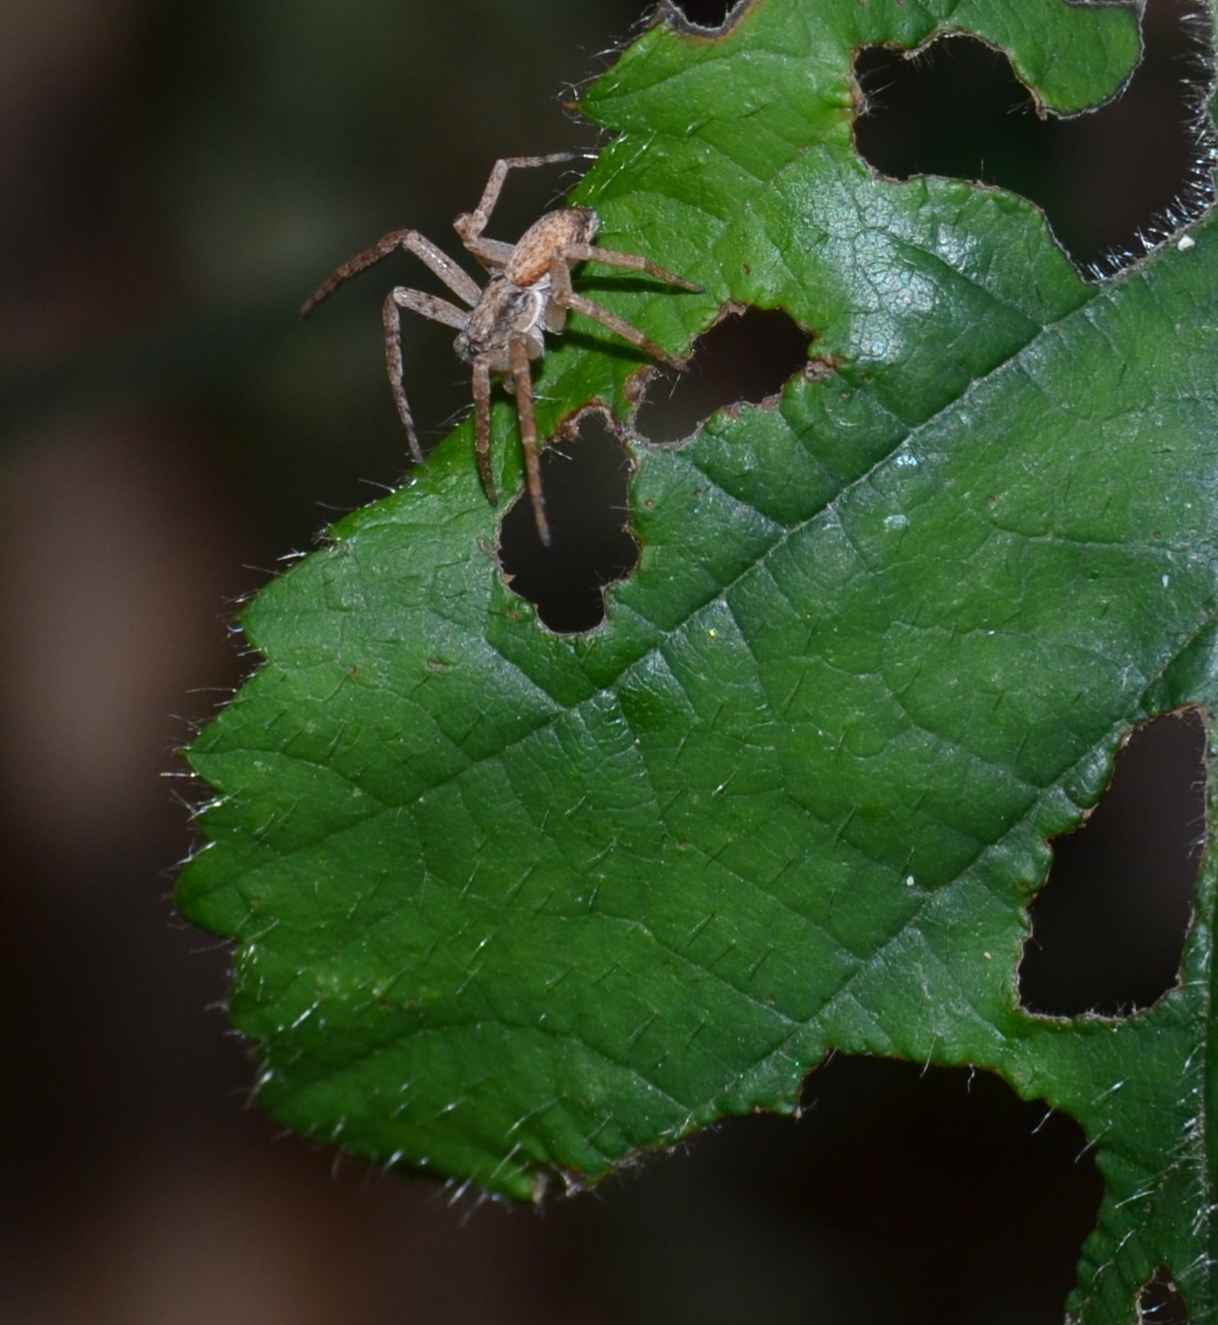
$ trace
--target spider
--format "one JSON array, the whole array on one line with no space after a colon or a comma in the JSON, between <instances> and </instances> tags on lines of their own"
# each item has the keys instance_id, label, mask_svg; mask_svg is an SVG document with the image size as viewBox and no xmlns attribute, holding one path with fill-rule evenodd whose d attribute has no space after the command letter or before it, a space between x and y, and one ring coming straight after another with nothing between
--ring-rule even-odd
<instances>
[{"instance_id":1,"label":"spider","mask_svg":"<svg viewBox=\"0 0 1218 1325\"><path fill-rule=\"evenodd\" d=\"M414 289L395 287L383 301L383 322L387 372L393 396L415 462L423 458L403 383L401 310L408 310L458 329L453 349L472 369L472 391L475 409L475 454L481 482L492 505L498 502L490 464L490 397L492 373L513 379L529 493L538 534L544 546L551 543L540 476L530 363L544 354L544 331L562 332L569 310L594 319L657 360L680 369L683 363L647 338L642 331L571 288L571 268L587 260L644 273L661 282L697 293L703 289L642 256L594 246L600 218L589 207L549 211L534 222L514 245L482 237L510 169L566 162L586 155L575 151L499 159L494 163L476 210L457 216L453 225L463 245L491 276L484 290L430 239L413 229L395 230L339 266L300 308L304 318L342 283L401 248L418 256L469 308L461 308L443 298Z\"/></svg>"}]
</instances>

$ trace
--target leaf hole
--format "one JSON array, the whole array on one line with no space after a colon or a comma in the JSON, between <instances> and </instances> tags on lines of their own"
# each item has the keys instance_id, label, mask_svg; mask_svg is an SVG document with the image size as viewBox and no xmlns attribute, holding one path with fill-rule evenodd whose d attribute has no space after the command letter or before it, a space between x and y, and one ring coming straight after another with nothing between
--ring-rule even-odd
<instances>
[{"instance_id":1,"label":"leaf hole","mask_svg":"<svg viewBox=\"0 0 1218 1325\"><path fill-rule=\"evenodd\" d=\"M1167 1267L1160 1266L1138 1295L1138 1325L1189 1325L1188 1309L1184 1299L1174 1282Z\"/></svg>"},{"instance_id":2,"label":"leaf hole","mask_svg":"<svg viewBox=\"0 0 1218 1325\"><path fill-rule=\"evenodd\" d=\"M692 29L700 36L724 36L736 22L747 6L749 0L664 0L661 11L664 20L678 31Z\"/></svg>"},{"instance_id":3,"label":"leaf hole","mask_svg":"<svg viewBox=\"0 0 1218 1325\"><path fill-rule=\"evenodd\" d=\"M598 411L587 411L580 417L578 434L545 447L541 455L542 480L552 545L543 547L537 534L532 508L525 493L513 503L502 523L498 558L512 590L535 605L542 621L552 630L563 633L587 631L602 623L605 615L603 588L627 575L638 562L638 546L627 530L629 461L624 446Z\"/></svg>"},{"instance_id":4,"label":"leaf hole","mask_svg":"<svg viewBox=\"0 0 1218 1325\"><path fill-rule=\"evenodd\" d=\"M808 347L812 336L783 311L748 308L742 311L732 310L698 339L692 358L684 371L662 370L652 376L634 422L635 430L651 443L670 443L689 437L697 427L718 410L741 401L756 404L777 396L787 382L809 366Z\"/></svg>"},{"instance_id":5,"label":"leaf hole","mask_svg":"<svg viewBox=\"0 0 1218 1325\"><path fill-rule=\"evenodd\" d=\"M1079 1124L1039 1102L1022 1102L1001 1079L991 1073L840 1055L808 1078L801 1121L767 1115L739 1118L694 1138L682 1160L647 1164L638 1180L608 1189L609 1204L628 1197L639 1213L638 1266L654 1319L713 1321L771 1320L866 1321L871 1325L960 1325L977 1321L1061 1319L1062 1305L1073 1284L1079 1250L1096 1223L1103 1186Z\"/></svg>"},{"instance_id":6,"label":"leaf hole","mask_svg":"<svg viewBox=\"0 0 1218 1325\"><path fill-rule=\"evenodd\" d=\"M855 70L865 109L855 122L856 148L874 168L897 180L924 173L997 185L1028 197L1043 209L1058 240L1079 267L1098 277L1119 269L1203 211L1213 199L1213 141L1201 110L1212 76L1212 61L1195 0L1152 0L1143 16L1144 57L1123 93L1100 109L1069 118L1038 118L1033 96L1016 78L1006 54L966 36L943 37L912 56L887 48L867 48L857 55Z\"/></svg>"},{"instance_id":7,"label":"leaf hole","mask_svg":"<svg viewBox=\"0 0 1218 1325\"><path fill-rule=\"evenodd\" d=\"M1043 1015L1074 1016L1088 1011L1120 1016L1150 1005L1174 986L1194 900L1205 826L1205 731L1197 711L1162 716L1137 728L1118 755L1109 788L1082 828L1053 842L1053 863L1047 880L1030 908L1031 931L1019 969L1020 998L1025 1010Z\"/></svg>"}]
</instances>

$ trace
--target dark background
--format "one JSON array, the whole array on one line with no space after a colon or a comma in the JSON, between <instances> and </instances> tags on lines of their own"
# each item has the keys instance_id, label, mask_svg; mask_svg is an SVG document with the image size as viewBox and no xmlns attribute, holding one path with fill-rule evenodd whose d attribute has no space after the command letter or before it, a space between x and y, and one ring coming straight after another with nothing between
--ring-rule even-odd
<instances>
[{"instance_id":1,"label":"dark background","mask_svg":"<svg viewBox=\"0 0 1218 1325\"><path fill-rule=\"evenodd\" d=\"M642 16L639 0L368 0L213 6L146 0L48 0L8 10L0 56L0 227L8 259L0 311L0 435L4 497L2 806L10 883L0 990L12 1027L3 1279L9 1318L26 1322L428 1322L1055 1321L1100 1190L1078 1130L986 1076L839 1059L809 1081L804 1120L739 1119L574 1200L553 1199L541 1213L455 1200L439 1185L379 1174L285 1136L244 1101L253 1067L223 1017L227 951L173 916L172 868L192 844L173 751L252 665L228 627L235 605L331 518L400 479L406 456L383 377L377 309L390 273L354 285L303 327L294 318L301 299L336 262L391 228L411 223L447 245L452 216L472 204L494 157L597 142L558 105ZM1123 103L1084 121L1045 126L1029 113L1002 60L955 40L914 65L875 55L861 72L877 110L860 131L861 148L889 174L932 170L994 179L1037 196L1081 265L1130 247L1191 180L1186 100L1198 53L1180 34L1181 5L1157 0L1149 12L1152 58ZM1173 979L1202 829L1199 723L1165 717L1139 735L1093 825L1061 845L1022 976L1025 1001L1042 1011L1123 1010L1151 1002ZM437 439L469 393L444 329L408 330L412 403L426 439ZM782 381L753 334L708 356L691 377L723 401ZM561 179L514 178L494 232L510 238L558 194Z\"/></svg>"}]
</instances>

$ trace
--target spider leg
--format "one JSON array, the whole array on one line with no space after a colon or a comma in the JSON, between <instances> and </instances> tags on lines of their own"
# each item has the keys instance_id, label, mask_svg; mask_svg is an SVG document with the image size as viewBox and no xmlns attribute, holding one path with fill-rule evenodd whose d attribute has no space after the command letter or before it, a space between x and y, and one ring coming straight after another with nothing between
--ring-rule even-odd
<instances>
[{"instance_id":1,"label":"spider leg","mask_svg":"<svg viewBox=\"0 0 1218 1325\"><path fill-rule=\"evenodd\" d=\"M491 384L489 360L484 357L478 357L473 361L472 391L475 408L475 456L481 481L491 505L497 505L497 493L491 468L490 453L491 430L490 421L490 404Z\"/></svg>"},{"instance_id":2,"label":"spider leg","mask_svg":"<svg viewBox=\"0 0 1218 1325\"><path fill-rule=\"evenodd\" d=\"M526 338L520 335L513 335L510 342L510 363L514 379L517 409L526 473L526 480L538 535L543 546L549 547L551 541L548 523L545 512L539 462L531 376Z\"/></svg>"},{"instance_id":3,"label":"spider leg","mask_svg":"<svg viewBox=\"0 0 1218 1325\"><path fill-rule=\"evenodd\" d=\"M515 246L509 243L489 239L482 237L474 237L463 242L466 248L487 271L496 272L506 267L514 252Z\"/></svg>"},{"instance_id":4,"label":"spider leg","mask_svg":"<svg viewBox=\"0 0 1218 1325\"><path fill-rule=\"evenodd\" d=\"M422 462L423 456L405 393L403 379L403 358L401 340L401 310L405 309L457 328L464 328L469 315L444 299L419 291L397 287L384 300L382 315L384 334L387 373L398 413L407 435L411 455L416 462Z\"/></svg>"},{"instance_id":5,"label":"spider leg","mask_svg":"<svg viewBox=\"0 0 1218 1325\"><path fill-rule=\"evenodd\" d=\"M551 307L554 311L547 319L547 329L557 332L562 330L567 310L575 311L599 322L652 357L674 368L684 368L684 361L655 344L640 330L595 302L575 293L571 285L570 273L565 256L554 257L550 267L552 286Z\"/></svg>"},{"instance_id":6,"label":"spider leg","mask_svg":"<svg viewBox=\"0 0 1218 1325\"><path fill-rule=\"evenodd\" d=\"M702 293L703 287L673 273L642 256L599 247L587 244L573 244L564 249L564 256L569 263L591 260L607 265L643 272L662 282L696 293Z\"/></svg>"},{"instance_id":7,"label":"spider leg","mask_svg":"<svg viewBox=\"0 0 1218 1325\"><path fill-rule=\"evenodd\" d=\"M479 203L473 212L460 215L454 222L454 228L467 246L481 236L496 205L508 172L511 168L531 168L589 157L589 153L582 151L566 151L546 155L503 158L497 160L492 168Z\"/></svg>"},{"instance_id":8,"label":"spider leg","mask_svg":"<svg viewBox=\"0 0 1218 1325\"><path fill-rule=\"evenodd\" d=\"M399 308L407 309L431 320L445 324L460 330L465 328L469 321L470 314L465 310L440 297L432 294L403 287L394 287L390 296Z\"/></svg>"},{"instance_id":9,"label":"spider leg","mask_svg":"<svg viewBox=\"0 0 1218 1325\"><path fill-rule=\"evenodd\" d=\"M324 281L302 306L299 316L307 317L318 304L330 296L340 284L377 263L399 248L412 252L459 297L472 307L481 296L481 291L474 279L431 241L415 230L405 229L386 234L374 245L344 262Z\"/></svg>"}]
</instances>

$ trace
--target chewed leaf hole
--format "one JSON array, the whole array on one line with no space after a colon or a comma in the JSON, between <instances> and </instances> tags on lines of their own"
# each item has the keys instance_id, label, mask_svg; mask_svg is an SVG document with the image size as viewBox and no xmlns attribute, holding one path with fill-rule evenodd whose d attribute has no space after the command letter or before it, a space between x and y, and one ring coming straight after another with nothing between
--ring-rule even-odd
<instances>
[{"instance_id":1,"label":"chewed leaf hole","mask_svg":"<svg viewBox=\"0 0 1218 1325\"><path fill-rule=\"evenodd\" d=\"M901 180L917 174L949 176L1005 187L1041 205L1057 238L1079 267L1098 275L1116 270L1205 208L1212 199L1210 142L1198 106L1211 74L1209 53L1199 42L1195 2L1152 0L1143 17L1145 56L1122 94L1095 112L1068 118L1038 118L1030 92L1016 79L1006 55L974 39L954 36L936 41L912 58L888 48L868 48L857 56L855 72L866 105L855 126L856 148L877 170Z\"/></svg>"},{"instance_id":2,"label":"chewed leaf hole","mask_svg":"<svg viewBox=\"0 0 1218 1325\"><path fill-rule=\"evenodd\" d=\"M552 541L548 549L540 543L528 497L518 497L503 520L498 558L513 591L535 604L542 621L555 632L577 632L592 629L605 618L603 587L629 573L638 560L638 546L627 531L627 487L630 464L623 445L597 413L584 414L576 437L545 447L541 457L542 481Z\"/></svg>"},{"instance_id":3,"label":"chewed leaf hole","mask_svg":"<svg viewBox=\"0 0 1218 1325\"><path fill-rule=\"evenodd\" d=\"M746 0L664 0L662 12L673 26L681 27L685 24L698 28L709 29L722 29L730 17L734 19L744 7Z\"/></svg>"},{"instance_id":4,"label":"chewed leaf hole","mask_svg":"<svg viewBox=\"0 0 1218 1325\"><path fill-rule=\"evenodd\" d=\"M652 443L673 442L689 436L698 426L719 409L737 402L757 403L777 395L788 380L807 367L810 335L784 312L749 308L738 314L729 314L698 339L693 357L684 371L663 370L651 380L635 421L636 432Z\"/></svg>"},{"instance_id":5,"label":"chewed leaf hole","mask_svg":"<svg viewBox=\"0 0 1218 1325\"><path fill-rule=\"evenodd\" d=\"M1140 1292L1138 1299L1138 1325L1190 1325L1187 1306L1166 1267L1160 1267Z\"/></svg>"},{"instance_id":6,"label":"chewed leaf hole","mask_svg":"<svg viewBox=\"0 0 1218 1325\"><path fill-rule=\"evenodd\" d=\"M639 1275L651 1287L653 1318L696 1321L846 1321L871 1325L960 1325L976 1321L1060 1320L1080 1248L1096 1219L1103 1188L1081 1127L1063 1114L1048 1113L1044 1102L1023 1102L993 1074L840 1055L809 1078L800 1121L762 1115L737 1119L691 1140L686 1155L646 1164L639 1179L605 1189L605 1201L629 1200L640 1213ZM1013 1247L1021 1269L1010 1275Z\"/></svg>"},{"instance_id":7,"label":"chewed leaf hole","mask_svg":"<svg viewBox=\"0 0 1218 1325\"><path fill-rule=\"evenodd\" d=\"M1174 986L1194 898L1204 832L1205 736L1200 717L1193 711L1161 717L1139 728L1118 756L1111 783L1089 820L1077 831L1054 842L1054 859L1049 878L1030 909L1032 929L1019 970L1020 999L1028 1012L1069 1017L1090 1011L1119 1016L1149 1005Z\"/></svg>"}]
</instances>

